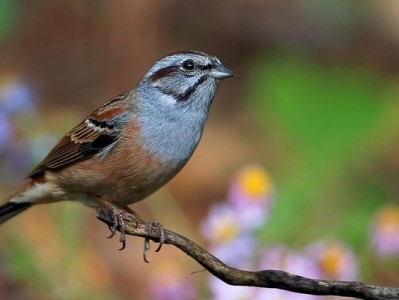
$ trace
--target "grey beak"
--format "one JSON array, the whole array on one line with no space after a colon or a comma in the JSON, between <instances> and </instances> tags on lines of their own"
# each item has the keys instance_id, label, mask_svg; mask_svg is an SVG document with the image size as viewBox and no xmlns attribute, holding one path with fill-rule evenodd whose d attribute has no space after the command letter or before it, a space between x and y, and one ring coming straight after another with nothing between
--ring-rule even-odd
<instances>
[{"instance_id":1,"label":"grey beak","mask_svg":"<svg viewBox=\"0 0 399 300\"><path fill-rule=\"evenodd\" d=\"M222 64L220 64L217 66L208 73L209 76L216 79L223 79L235 76L235 74L230 70Z\"/></svg>"}]
</instances>

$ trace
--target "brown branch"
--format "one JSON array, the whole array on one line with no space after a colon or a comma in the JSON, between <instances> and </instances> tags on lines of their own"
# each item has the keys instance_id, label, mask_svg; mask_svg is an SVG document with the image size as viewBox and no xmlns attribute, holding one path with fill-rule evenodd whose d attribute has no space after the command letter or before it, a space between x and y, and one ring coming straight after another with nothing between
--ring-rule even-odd
<instances>
[{"instance_id":1,"label":"brown branch","mask_svg":"<svg viewBox=\"0 0 399 300\"><path fill-rule=\"evenodd\" d=\"M311 279L278 270L265 270L254 272L241 270L228 266L201 247L187 238L164 228L165 237L164 244L170 244L180 249L195 260L216 277L228 284L242 286L250 286L268 288L275 288L289 291L299 293L315 295L330 295L374 300L391 299L399 299L399 288L391 287L383 287L356 282L324 280ZM138 223L126 220L126 234L132 235L149 239L155 242L159 242L159 233L153 232L148 233L144 220ZM97 218L108 225L112 225L112 218L105 211L99 211Z\"/></svg>"}]
</instances>

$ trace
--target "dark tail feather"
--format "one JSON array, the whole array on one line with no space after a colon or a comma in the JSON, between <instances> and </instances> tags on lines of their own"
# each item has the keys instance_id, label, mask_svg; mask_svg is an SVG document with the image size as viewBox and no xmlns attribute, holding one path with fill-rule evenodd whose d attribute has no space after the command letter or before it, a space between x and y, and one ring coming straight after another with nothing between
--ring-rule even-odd
<instances>
[{"instance_id":1,"label":"dark tail feather","mask_svg":"<svg viewBox=\"0 0 399 300\"><path fill-rule=\"evenodd\" d=\"M29 208L32 204L30 203L25 203L27 202L22 203L8 202L1 206L0 207L0 224L1 224L11 218Z\"/></svg>"}]
</instances>

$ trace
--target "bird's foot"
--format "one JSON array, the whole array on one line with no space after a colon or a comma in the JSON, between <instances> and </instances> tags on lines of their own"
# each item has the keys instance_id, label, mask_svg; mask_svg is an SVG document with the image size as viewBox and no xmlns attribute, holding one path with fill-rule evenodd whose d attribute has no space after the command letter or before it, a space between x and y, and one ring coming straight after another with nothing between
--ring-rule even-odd
<instances>
[{"instance_id":1,"label":"bird's foot","mask_svg":"<svg viewBox=\"0 0 399 300\"><path fill-rule=\"evenodd\" d=\"M162 225L162 224L157 221L146 221L145 223L146 229L148 234L156 234L159 240L159 244L155 252L159 252L161 249L165 241L165 231ZM149 238L145 238L144 243L143 260L147 263L149 263L147 256L148 251L151 249L150 240Z\"/></svg>"},{"instance_id":2,"label":"bird's foot","mask_svg":"<svg viewBox=\"0 0 399 300\"><path fill-rule=\"evenodd\" d=\"M107 213L111 216L112 220L112 225L107 225L111 233L108 238L111 238L115 236L118 229L120 231L120 235L119 240L122 245L119 250L123 250L126 245L126 230L125 219L133 222L137 225L142 224L144 222L134 211L127 207L123 208L120 208L113 204L106 201L103 208L97 209L98 214L100 217L103 212ZM145 221L146 232L150 235L154 235L158 240L159 244L155 252L159 252L161 249L165 241L165 231L161 223L157 221ZM150 238L145 238L144 242L143 259L146 263L149 263L147 256L148 251L151 249Z\"/></svg>"},{"instance_id":3,"label":"bird's foot","mask_svg":"<svg viewBox=\"0 0 399 300\"><path fill-rule=\"evenodd\" d=\"M109 237L107 238L111 238L115 236L118 228L120 232L119 241L121 244L121 248L118 250L122 250L125 248L126 244L126 229L125 220L131 220L137 223L138 223L138 219L136 217L134 213L128 212L126 210L122 209L111 203L106 202L104 209L111 215L113 222L112 226L108 224L108 227L111 233Z\"/></svg>"}]
</instances>

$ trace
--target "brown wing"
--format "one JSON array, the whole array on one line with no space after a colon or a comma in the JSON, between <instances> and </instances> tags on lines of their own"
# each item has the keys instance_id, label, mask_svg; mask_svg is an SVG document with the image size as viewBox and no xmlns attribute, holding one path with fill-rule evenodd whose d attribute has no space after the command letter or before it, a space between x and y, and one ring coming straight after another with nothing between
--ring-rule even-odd
<instances>
[{"instance_id":1,"label":"brown wing","mask_svg":"<svg viewBox=\"0 0 399 300\"><path fill-rule=\"evenodd\" d=\"M116 143L119 137L121 129L125 122L128 112L124 104L125 96L121 95L107 103L94 112L81 123L75 127L63 138L59 142L50 152L45 158L28 176L34 178L42 175L47 170L59 170L89 158L97 154Z\"/></svg>"}]
</instances>

